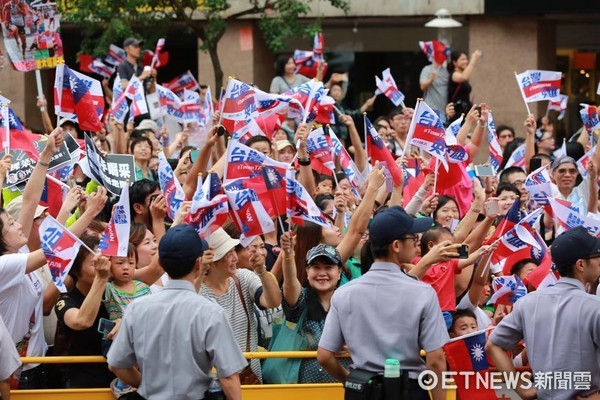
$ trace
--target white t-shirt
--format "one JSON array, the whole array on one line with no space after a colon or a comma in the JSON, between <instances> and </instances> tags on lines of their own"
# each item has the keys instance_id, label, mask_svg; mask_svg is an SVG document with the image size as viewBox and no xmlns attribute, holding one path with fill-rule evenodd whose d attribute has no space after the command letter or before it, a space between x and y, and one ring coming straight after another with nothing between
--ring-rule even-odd
<instances>
[{"instance_id":1,"label":"white t-shirt","mask_svg":"<svg viewBox=\"0 0 600 400\"><path fill-rule=\"evenodd\" d=\"M16 351L14 344L4 323L0 316L0 381L8 379L19 367L21 363L20 359Z\"/></svg>"},{"instance_id":2,"label":"white t-shirt","mask_svg":"<svg viewBox=\"0 0 600 400\"><path fill-rule=\"evenodd\" d=\"M457 305L457 309L468 309L474 312L477 322L478 330L482 330L487 328L488 326L492 324L492 321L486 313L479 307L474 306L471 301L469 297L468 292L461 300Z\"/></svg>"},{"instance_id":3,"label":"white t-shirt","mask_svg":"<svg viewBox=\"0 0 600 400\"><path fill-rule=\"evenodd\" d=\"M27 356L41 356L45 355L47 348L45 341L43 327L43 295L45 286L36 272L25 274L29 253L19 253L0 256L0 315L5 323L14 343L21 341L29 329L30 320L33 312L35 322L32 329L27 351ZM36 364L28 364L23 369L27 370L33 368Z\"/></svg>"}]
</instances>

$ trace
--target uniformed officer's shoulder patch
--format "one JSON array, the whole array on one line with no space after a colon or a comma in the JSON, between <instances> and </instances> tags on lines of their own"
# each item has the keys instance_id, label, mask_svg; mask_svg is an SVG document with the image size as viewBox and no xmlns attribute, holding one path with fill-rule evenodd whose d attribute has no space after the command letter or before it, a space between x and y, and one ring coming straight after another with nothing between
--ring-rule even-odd
<instances>
[{"instance_id":1,"label":"uniformed officer's shoulder patch","mask_svg":"<svg viewBox=\"0 0 600 400\"><path fill-rule=\"evenodd\" d=\"M66 304L64 300L59 300L57 303L57 307L58 311L61 311L64 307Z\"/></svg>"}]
</instances>

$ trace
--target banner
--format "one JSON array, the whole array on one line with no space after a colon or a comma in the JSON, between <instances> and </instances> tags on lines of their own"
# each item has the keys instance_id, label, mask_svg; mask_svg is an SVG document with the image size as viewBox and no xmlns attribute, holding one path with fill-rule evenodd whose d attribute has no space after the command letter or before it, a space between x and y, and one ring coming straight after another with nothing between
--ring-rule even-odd
<instances>
[{"instance_id":1,"label":"banner","mask_svg":"<svg viewBox=\"0 0 600 400\"><path fill-rule=\"evenodd\" d=\"M53 282L62 294L67 292L65 284L65 280L72 265L76 257L80 247L83 243L74 235L52 217L46 216L39 228L39 236L42 248L49 267Z\"/></svg>"},{"instance_id":2,"label":"banner","mask_svg":"<svg viewBox=\"0 0 600 400\"><path fill-rule=\"evenodd\" d=\"M133 155L110 154L105 157L101 155L92 139L87 135L85 135L86 152L87 156L86 160L89 165L89 170L83 172L89 172L88 177L95 180L103 185L112 194L118 196L121 192L122 187L127 186L135 181L135 167Z\"/></svg>"},{"instance_id":3,"label":"banner","mask_svg":"<svg viewBox=\"0 0 600 400\"><path fill-rule=\"evenodd\" d=\"M552 198L552 183L546 165L544 165L528 175L525 181L525 187L532 199L534 199L540 206L549 205L549 199Z\"/></svg>"},{"instance_id":4,"label":"banner","mask_svg":"<svg viewBox=\"0 0 600 400\"><path fill-rule=\"evenodd\" d=\"M158 175L160 187L165 199L167 207L167 213L170 219L174 220L177 212L185 199L185 194L178 180L175 178L174 173L163 152L161 151L158 155L159 162Z\"/></svg>"},{"instance_id":5,"label":"banner","mask_svg":"<svg viewBox=\"0 0 600 400\"><path fill-rule=\"evenodd\" d=\"M132 220L131 215L129 197L129 186L123 186L118 202L113 206L111 218L103 233L98 248L105 256L128 257L128 252L130 229Z\"/></svg>"},{"instance_id":6,"label":"banner","mask_svg":"<svg viewBox=\"0 0 600 400\"><path fill-rule=\"evenodd\" d=\"M562 73L558 71L532 70L528 70L520 74L516 74L516 78L524 99L527 103L540 101L555 100L560 100L560 92Z\"/></svg>"},{"instance_id":7,"label":"banner","mask_svg":"<svg viewBox=\"0 0 600 400\"><path fill-rule=\"evenodd\" d=\"M64 63L62 41L59 33L60 29L60 15L56 10L56 3L36 0L4 0L3 5L3 11L0 15L4 40L4 45L15 70L24 72L55 67L60 64Z\"/></svg>"},{"instance_id":8,"label":"banner","mask_svg":"<svg viewBox=\"0 0 600 400\"><path fill-rule=\"evenodd\" d=\"M199 234L205 234L211 227L211 231L221 226L227 218L229 209L227 196L225 195L219 178L216 173L209 173L203 184L201 175L198 178L196 191L193 197L190 211L186 217L185 222L195 227Z\"/></svg>"}]
</instances>

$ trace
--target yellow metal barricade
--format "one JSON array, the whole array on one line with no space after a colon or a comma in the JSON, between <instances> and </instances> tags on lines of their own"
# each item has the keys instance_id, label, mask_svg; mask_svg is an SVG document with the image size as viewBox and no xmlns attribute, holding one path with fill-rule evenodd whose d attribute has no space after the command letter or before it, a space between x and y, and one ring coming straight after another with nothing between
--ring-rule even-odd
<instances>
[{"instance_id":1,"label":"yellow metal barricade","mask_svg":"<svg viewBox=\"0 0 600 400\"><path fill-rule=\"evenodd\" d=\"M242 400L304 400L308 399L315 400L343 400L344 392L342 384L337 383L333 384L284 384L246 385L242 386ZM99 388L97 389L54 389L20 390L11 391L11 399L20 400L115 400L109 388ZM81 363L106 363L106 358L102 356L57 356L55 357L26 357L20 358L24 364L58 364ZM316 358L316 351L295 351L293 352L248 352L243 355L248 359L287 358ZM446 400L456 400L456 391L448 391Z\"/></svg>"}]
</instances>

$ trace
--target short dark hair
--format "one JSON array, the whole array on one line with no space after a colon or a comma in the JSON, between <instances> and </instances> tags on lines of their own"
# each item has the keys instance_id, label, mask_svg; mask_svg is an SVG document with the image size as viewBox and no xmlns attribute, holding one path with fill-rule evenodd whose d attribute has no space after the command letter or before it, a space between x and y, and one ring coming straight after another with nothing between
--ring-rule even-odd
<instances>
[{"instance_id":1,"label":"short dark hair","mask_svg":"<svg viewBox=\"0 0 600 400\"><path fill-rule=\"evenodd\" d=\"M452 316L452 323L450 327L449 331L453 331L454 327L456 323L460 318L469 317L475 319L477 322L477 318L475 314L472 310L468 309L457 309L455 313Z\"/></svg>"},{"instance_id":2,"label":"short dark hair","mask_svg":"<svg viewBox=\"0 0 600 400\"><path fill-rule=\"evenodd\" d=\"M573 277L574 275L574 271L575 263L568 265L560 264L556 264L556 269L561 277Z\"/></svg>"},{"instance_id":3,"label":"short dark hair","mask_svg":"<svg viewBox=\"0 0 600 400\"><path fill-rule=\"evenodd\" d=\"M507 191L512 192L518 196L518 197L522 196L520 191L515 185L507 183L500 183L496 191L496 196L499 196L503 191Z\"/></svg>"},{"instance_id":4,"label":"short dark hair","mask_svg":"<svg viewBox=\"0 0 600 400\"><path fill-rule=\"evenodd\" d=\"M193 269L198 259L197 258L185 260L180 259L174 260L165 260L161 258L159 263L171 279L179 279L189 274Z\"/></svg>"},{"instance_id":5,"label":"short dark hair","mask_svg":"<svg viewBox=\"0 0 600 400\"><path fill-rule=\"evenodd\" d=\"M395 116L399 115L403 115L403 108L401 107L396 107L392 109L388 115L388 120L391 121Z\"/></svg>"},{"instance_id":6,"label":"short dark hair","mask_svg":"<svg viewBox=\"0 0 600 400\"><path fill-rule=\"evenodd\" d=\"M515 166L510 166L502 171L500 175L499 182L502 183L509 183L508 180L509 176L516 173L525 173L525 172L522 168Z\"/></svg>"},{"instance_id":7,"label":"short dark hair","mask_svg":"<svg viewBox=\"0 0 600 400\"><path fill-rule=\"evenodd\" d=\"M441 195L438 200L438 204L432 215L432 216L434 220L435 221L438 211L449 202L454 202L458 209L459 215L459 220L460 218L460 208L458 203L454 197L445 195Z\"/></svg>"},{"instance_id":8,"label":"short dark hair","mask_svg":"<svg viewBox=\"0 0 600 400\"><path fill-rule=\"evenodd\" d=\"M130 187L129 191L131 215L135 215L133 207L134 204L141 204L145 205L145 200L148 195L159 189L159 184L153 180L147 179L143 179L133 183Z\"/></svg>"},{"instance_id":9,"label":"short dark hair","mask_svg":"<svg viewBox=\"0 0 600 400\"><path fill-rule=\"evenodd\" d=\"M423 234L420 241L421 257L427 254L429 250L428 246L428 242L432 241L434 242L438 240L442 234L448 234L453 235L451 231L447 228L439 224L435 224L435 225L425 232Z\"/></svg>"},{"instance_id":10,"label":"short dark hair","mask_svg":"<svg viewBox=\"0 0 600 400\"><path fill-rule=\"evenodd\" d=\"M258 135L259 136L255 136L249 139L245 144L247 147L251 147L252 144L261 142L265 142L269 144L270 147L272 143L271 142L266 136Z\"/></svg>"},{"instance_id":11,"label":"short dark hair","mask_svg":"<svg viewBox=\"0 0 600 400\"><path fill-rule=\"evenodd\" d=\"M369 240L370 244L369 243L370 251L371 255L373 259L384 259L388 257L389 253L389 245L393 242L386 242Z\"/></svg>"},{"instance_id":12,"label":"short dark hair","mask_svg":"<svg viewBox=\"0 0 600 400\"><path fill-rule=\"evenodd\" d=\"M516 135L515 131L511 126L505 125L504 124L502 125L497 126L496 130L496 134L499 138L500 131L501 132L505 130L509 130L512 133L513 139Z\"/></svg>"},{"instance_id":13,"label":"short dark hair","mask_svg":"<svg viewBox=\"0 0 600 400\"><path fill-rule=\"evenodd\" d=\"M333 201L335 198L333 195L329 194L320 194L315 197L315 203L320 210L324 210L329 201Z\"/></svg>"},{"instance_id":14,"label":"short dark hair","mask_svg":"<svg viewBox=\"0 0 600 400\"><path fill-rule=\"evenodd\" d=\"M153 151L154 150L152 142L149 138L144 136L139 136L141 137L135 137L130 140L129 149L131 154L133 154L134 147L138 144L144 142L148 143L150 147L151 151Z\"/></svg>"},{"instance_id":15,"label":"short dark hair","mask_svg":"<svg viewBox=\"0 0 600 400\"><path fill-rule=\"evenodd\" d=\"M536 265L538 265L538 264L534 259L528 258L526 259L521 260L513 265L510 271L510 275L519 275L520 273L527 264L532 263Z\"/></svg>"}]
</instances>

